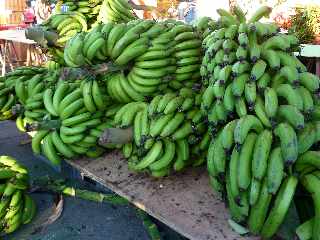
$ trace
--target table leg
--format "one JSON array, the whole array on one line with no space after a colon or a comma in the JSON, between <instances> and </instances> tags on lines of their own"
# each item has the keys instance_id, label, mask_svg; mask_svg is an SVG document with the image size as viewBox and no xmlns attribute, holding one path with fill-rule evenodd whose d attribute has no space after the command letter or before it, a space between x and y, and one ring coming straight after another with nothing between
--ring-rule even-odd
<instances>
[{"instance_id":1,"label":"table leg","mask_svg":"<svg viewBox=\"0 0 320 240\"><path fill-rule=\"evenodd\" d=\"M16 63L18 66L18 57L17 53L16 48L13 42L9 42L11 43L12 52L15 58Z\"/></svg>"},{"instance_id":2,"label":"table leg","mask_svg":"<svg viewBox=\"0 0 320 240\"><path fill-rule=\"evenodd\" d=\"M38 51L36 47L37 46L33 46L33 49L35 57L36 66L39 66L40 64L40 56Z\"/></svg>"},{"instance_id":3,"label":"table leg","mask_svg":"<svg viewBox=\"0 0 320 240\"><path fill-rule=\"evenodd\" d=\"M30 51L31 45L28 45L27 48L27 56L26 65L29 66L30 66L30 65L31 59L30 61L31 55Z\"/></svg>"},{"instance_id":4,"label":"table leg","mask_svg":"<svg viewBox=\"0 0 320 240\"><path fill-rule=\"evenodd\" d=\"M0 61L2 70L1 71L1 75L4 76L5 74L3 66L4 66L5 62L4 47L4 45L2 41L1 40L0 47Z\"/></svg>"},{"instance_id":5,"label":"table leg","mask_svg":"<svg viewBox=\"0 0 320 240\"><path fill-rule=\"evenodd\" d=\"M32 60L31 65L37 65L37 56L36 55L34 46L32 45L30 49L31 57L31 62Z\"/></svg>"},{"instance_id":6,"label":"table leg","mask_svg":"<svg viewBox=\"0 0 320 240\"><path fill-rule=\"evenodd\" d=\"M320 77L320 58L316 58L316 75Z\"/></svg>"},{"instance_id":7,"label":"table leg","mask_svg":"<svg viewBox=\"0 0 320 240\"><path fill-rule=\"evenodd\" d=\"M6 51L7 53L6 49L7 51L6 47L7 45L7 41L6 39L4 43L3 54L3 58L2 71L2 75L3 77L6 73Z\"/></svg>"},{"instance_id":8,"label":"table leg","mask_svg":"<svg viewBox=\"0 0 320 240\"><path fill-rule=\"evenodd\" d=\"M11 60L11 56L8 56L9 53L10 55L10 42L12 45L12 41L6 41L5 44L5 49L6 53L5 51L5 56L7 60L7 61L9 64L11 70L12 72L14 68L13 67L12 61Z\"/></svg>"}]
</instances>

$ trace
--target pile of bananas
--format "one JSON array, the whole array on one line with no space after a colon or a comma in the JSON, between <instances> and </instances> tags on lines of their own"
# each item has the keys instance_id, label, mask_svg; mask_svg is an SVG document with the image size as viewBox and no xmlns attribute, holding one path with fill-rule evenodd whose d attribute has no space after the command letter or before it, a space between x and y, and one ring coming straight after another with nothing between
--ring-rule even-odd
<instances>
[{"instance_id":1,"label":"pile of bananas","mask_svg":"<svg viewBox=\"0 0 320 240\"><path fill-rule=\"evenodd\" d=\"M320 194L319 190L320 182L320 176L319 151L307 151L299 157L295 165L295 171L298 172L301 178L301 182L304 187L304 191L301 193L308 197L308 199L305 203L307 208L302 207L301 212L306 211L303 213L309 212L305 210L311 208L311 215L306 214L304 221L296 230L296 235L301 239L312 239L319 240L320 238L319 223L320 225L320 210L319 212L320 204ZM312 138L312 134L310 137Z\"/></svg>"},{"instance_id":2,"label":"pile of bananas","mask_svg":"<svg viewBox=\"0 0 320 240\"><path fill-rule=\"evenodd\" d=\"M47 28L47 30L55 31L59 36L58 41L57 39L56 43L58 46L63 47L67 41L68 40L79 32L87 31L88 27L86 17L82 13L74 12L67 12L65 13L55 14L50 17L43 25Z\"/></svg>"},{"instance_id":3,"label":"pile of bananas","mask_svg":"<svg viewBox=\"0 0 320 240\"><path fill-rule=\"evenodd\" d=\"M19 85L36 74L40 74L44 72L45 70L44 68L32 67L19 67L13 72L11 72L0 78L0 121L10 119L15 115L12 110L12 108L17 102L18 104L18 99L16 93L17 85Z\"/></svg>"},{"instance_id":4,"label":"pile of bananas","mask_svg":"<svg viewBox=\"0 0 320 240\"><path fill-rule=\"evenodd\" d=\"M120 23L124 23L137 18L134 14L130 5L126 0L113 0L75 1L58 1L56 8L56 12L47 20L41 24L42 31L42 35L37 34L33 35L28 33L27 37L35 41L44 46L48 45L48 51L53 59L63 65L64 65L63 56L63 48L68 40L79 32L84 32L98 25L102 22L105 23L109 22ZM61 7L66 5L69 9L65 12L61 13ZM59 37L54 36L54 32Z\"/></svg>"},{"instance_id":5,"label":"pile of bananas","mask_svg":"<svg viewBox=\"0 0 320 240\"><path fill-rule=\"evenodd\" d=\"M90 157L96 157L100 155L104 152L104 148L97 146L97 141L104 129L113 126L113 116L115 113L111 111L106 112L108 105L111 105L111 99L106 90L106 84L104 81L88 79L83 76L79 80L77 77L73 78L62 79L65 69L60 69L52 71L45 68L37 67L22 67L8 74L3 78L5 87L3 93L2 99L6 100L2 109L7 109L10 118L15 116L17 128L21 131L36 132L32 140L32 148L35 154L43 153L51 162L54 166L60 164L61 157L68 158L85 154ZM3 115L3 120L8 119L7 115ZM106 148L115 147L112 144ZM118 104L120 108L123 104Z\"/></svg>"},{"instance_id":6,"label":"pile of bananas","mask_svg":"<svg viewBox=\"0 0 320 240\"><path fill-rule=\"evenodd\" d=\"M59 63L53 60L49 60L44 64L44 68L45 67L50 71L58 70L61 66Z\"/></svg>"},{"instance_id":7,"label":"pile of bananas","mask_svg":"<svg viewBox=\"0 0 320 240\"><path fill-rule=\"evenodd\" d=\"M120 23L125 23L135 19L137 19L137 17L133 11L132 7L129 3L128 0L104 0L102 3L100 10L99 15L97 18L98 22L107 23L107 22Z\"/></svg>"},{"instance_id":8,"label":"pile of bananas","mask_svg":"<svg viewBox=\"0 0 320 240\"><path fill-rule=\"evenodd\" d=\"M0 233L8 234L13 232L19 228L23 224L28 224L32 220L36 213L36 205L34 201L26 192L26 191L29 186L29 178L28 174L27 169L20 165L16 160L11 157L7 156L0 156L0 224Z\"/></svg>"},{"instance_id":9,"label":"pile of bananas","mask_svg":"<svg viewBox=\"0 0 320 240\"><path fill-rule=\"evenodd\" d=\"M35 154L43 153L49 159L53 165L59 165L61 160L61 156L65 158L71 158L77 155L81 155L85 154L90 157L96 157L100 155L104 152L104 148L97 146L97 141L104 129L112 126L112 115L105 116L105 111L111 98L107 96L105 88L105 83L101 83L96 80L92 80L87 78L78 80L63 80L59 79L60 71L56 71L55 74L48 72L49 76L42 78L35 76L29 80L24 89L27 92L32 89L24 103L19 96L19 100L23 105L23 110L16 121L19 128L23 130L25 126L26 118L30 124L28 131L37 131L32 140L32 148ZM46 79L45 83L42 79Z\"/></svg>"},{"instance_id":10,"label":"pile of bananas","mask_svg":"<svg viewBox=\"0 0 320 240\"><path fill-rule=\"evenodd\" d=\"M174 171L179 171L188 166L198 166L204 163L206 158L206 151L210 141L210 137L204 122L204 115L199 108L202 95L200 91L195 93L193 89L183 88L178 92L170 92L163 95L156 95L149 104L145 102L132 102L125 105L117 111L114 117L114 123L116 127L125 128L133 126L133 141L123 145L123 153L129 162L129 168L135 171L146 171L155 177L162 177L168 175L173 167Z\"/></svg>"},{"instance_id":11,"label":"pile of bananas","mask_svg":"<svg viewBox=\"0 0 320 240\"><path fill-rule=\"evenodd\" d=\"M316 177L307 174L319 168L317 152L310 151L320 139L319 123L319 78L311 73L306 72L306 68L296 57L289 53L297 46L298 40L293 36L279 33L277 26L273 24L259 22L260 18L270 14L271 9L267 7L262 7L247 21L243 12L237 6L232 14L221 9L217 11L221 16L219 22L222 27L208 35L203 41L203 45L206 51L201 68L201 73L204 83L208 86L203 95L201 107L202 111L207 114L208 124L212 138L208 151L207 160L207 165L212 188L219 192L226 192L228 203L232 217L236 222L245 224L252 233L259 234L264 238L270 238L275 234L285 217L296 191L298 176L313 196L317 195L315 189L319 189L319 181L312 189L310 181ZM320 239L319 225L314 226L312 239ZM318 203L315 202L316 216L319 220ZM314 196L315 201L320 199Z\"/></svg>"},{"instance_id":12,"label":"pile of bananas","mask_svg":"<svg viewBox=\"0 0 320 240\"><path fill-rule=\"evenodd\" d=\"M194 24L194 28L195 27L198 33L202 35L202 38L206 38L208 35L219 27L219 23L214 20L213 19L209 17L203 16L204 17L200 17Z\"/></svg>"},{"instance_id":13,"label":"pile of bananas","mask_svg":"<svg viewBox=\"0 0 320 240\"><path fill-rule=\"evenodd\" d=\"M108 83L108 90L111 97L116 101L127 103L133 101L142 101L145 96L154 96L158 93L164 91L169 87L173 89L179 89L185 86L192 87L200 78L199 70L201 63L201 40L197 33L195 33L193 27L176 21L164 22L157 22L149 20L134 20L124 24L115 24L111 23L103 24L97 26L87 33L80 33L68 41L64 53L64 59L68 66L73 67L80 67L87 64L95 64L108 61L123 69L123 74L112 74Z\"/></svg>"},{"instance_id":14,"label":"pile of bananas","mask_svg":"<svg viewBox=\"0 0 320 240\"><path fill-rule=\"evenodd\" d=\"M67 8L67 12L71 12L80 13L84 15L89 22L95 22L100 11L102 4L103 1L101 0L78 1L68 0L59 0L56 5L56 12L61 12L61 8L62 6L66 6Z\"/></svg>"},{"instance_id":15,"label":"pile of bananas","mask_svg":"<svg viewBox=\"0 0 320 240\"><path fill-rule=\"evenodd\" d=\"M65 158L72 158L78 155L86 155L90 157L97 157L104 153L105 149L101 147L97 146L98 139L105 129L113 126L112 113L106 114L106 108L108 105L108 97L103 91L104 87L95 80L85 79L78 83L71 84L67 82L62 81L57 84L55 89L46 89L43 93L43 108L46 113L46 119L43 118L35 124L38 131L32 140L32 149L37 154L43 153L54 165L60 164L61 156Z\"/></svg>"},{"instance_id":16,"label":"pile of bananas","mask_svg":"<svg viewBox=\"0 0 320 240\"><path fill-rule=\"evenodd\" d=\"M40 68L41 71L30 76L26 76L24 79L20 78L15 80L14 90L19 104L14 107L15 114L19 116L17 123L23 119L28 119L27 122L39 121L44 118L45 118L47 113L44 108L43 101L43 94L46 88L49 88L53 86L57 83L59 75L57 71L52 72L48 71L44 68ZM20 124L19 129L23 128Z\"/></svg>"},{"instance_id":17,"label":"pile of bananas","mask_svg":"<svg viewBox=\"0 0 320 240\"><path fill-rule=\"evenodd\" d=\"M69 11L64 13L57 13L50 16L50 18L41 24L41 28L30 28L26 34L27 38L31 39L37 42L42 46L47 48L48 54L52 59L62 65L64 65L63 54L65 43L77 33L87 31L90 26L86 17L83 13L74 11L73 13ZM40 36L38 35L41 31Z\"/></svg>"}]
</instances>

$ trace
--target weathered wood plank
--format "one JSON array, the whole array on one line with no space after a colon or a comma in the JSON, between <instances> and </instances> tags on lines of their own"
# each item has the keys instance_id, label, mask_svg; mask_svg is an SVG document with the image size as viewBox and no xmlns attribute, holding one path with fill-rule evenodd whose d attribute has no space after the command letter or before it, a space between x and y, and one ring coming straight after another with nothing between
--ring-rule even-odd
<instances>
[{"instance_id":1,"label":"weathered wood plank","mask_svg":"<svg viewBox=\"0 0 320 240\"><path fill-rule=\"evenodd\" d=\"M69 161L70 164L81 171L83 175L88 177L104 185L120 195L128 199L137 206L183 235L191 239L208 240L214 239L219 240L258 239L253 237L249 237L243 238L231 230L227 222L229 216L223 202L213 193L208 184L208 176L204 168L192 169L161 179L154 179L145 174L136 174L128 170L126 160L122 158L121 154L115 151L106 155L101 158L93 160L85 158Z\"/></svg>"}]
</instances>

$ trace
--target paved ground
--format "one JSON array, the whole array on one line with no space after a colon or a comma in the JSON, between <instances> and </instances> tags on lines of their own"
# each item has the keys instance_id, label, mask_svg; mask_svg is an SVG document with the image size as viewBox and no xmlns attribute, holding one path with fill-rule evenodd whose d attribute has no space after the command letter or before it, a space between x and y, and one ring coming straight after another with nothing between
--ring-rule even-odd
<instances>
[{"instance_id":1,"label":"paved ground","mask_svg":"<svg viewBox=\"0 0 320 240\"><path fill-rule=\"evenodd\" d=\"M89 239L96 240L141 240L150 239L142 224L142 222L136 215L135 209L130 206L114 206L110 204L90 202L72 198L65 198L65 207L62 215L56 222L40 232L35 231L36 227L47 219L51 212L54 198L52 195L40 193L33 193L32 195L35 199L39 208L38 213L34 221L30 224L23 227L17 232L5 239L14 240L62 240L66 239L71 240L85 240ZM45 164L41 158L34 156L31 150L30 144L21 144L27 137L19 133L12 122L0 122L0 155L10 155L16 158L28 168L32 179L41 176L47 175L61 177L61 175L53 170ZM165 236L165 239L182 239L178 235L166 227L160 224L160 228ZM78 186L107 191L107 189L102 189L87 182L80 182ZM67 169L68 176L63 177L74 177L78 174L72 169Z\"/></svg>"}]
</instances>

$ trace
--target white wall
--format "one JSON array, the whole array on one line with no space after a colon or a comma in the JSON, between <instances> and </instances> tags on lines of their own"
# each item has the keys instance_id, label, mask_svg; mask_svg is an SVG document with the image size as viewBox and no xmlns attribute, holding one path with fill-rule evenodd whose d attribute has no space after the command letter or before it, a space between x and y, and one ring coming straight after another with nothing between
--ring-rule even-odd
<instances>
[{"instance_id":1,"label":"white wall","mask_svg":"<svg viewBox=\"0 0 320 240\"><path fill-rule=\"evenodd\" d=\"M212 18L216 19L218 18L218 14L216 13L216 9L221 8L228 10L229 10L229 0L197 0L197 17L206 16L212 17Z\"/></svg>"}]
</instances>

